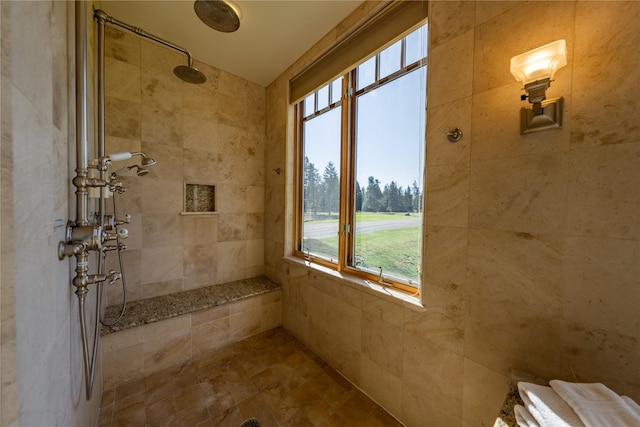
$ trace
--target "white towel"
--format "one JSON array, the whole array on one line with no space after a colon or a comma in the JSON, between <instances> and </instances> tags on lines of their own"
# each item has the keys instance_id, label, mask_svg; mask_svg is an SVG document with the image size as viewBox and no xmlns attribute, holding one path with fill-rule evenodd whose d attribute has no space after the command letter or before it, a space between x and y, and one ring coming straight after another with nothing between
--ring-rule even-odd
<instances>
[{"instance_id":1,"label":"white towel","mask_svg":"<svg viewBox=\"0 0 640 427\"><path fill-rule=\"evenodd\" d=\"M640 414L627 401L601 383L571 383L559 380L551 380L550 384L554 391L569 404L587 427L640 427Z\"/></svg>"},{"instance_id":2,"label":"white towel","mask_svg":"<svg viewBox=\"0 0 640 427\"><path fill-rule=\"evenodd\" d=\"M518 387L519 393L525 404L525 408L535 419L541 427L579 427L584 426L580 419L568 404L550 387L524 382L519 382Z\"/></svg>"},{"instance_id":3,"label":"white towel","mask_svg":"<svg viewBox=\"0 0 640 427\"><path fill-rule=\"evenodd\" d=\"M517 423L519 427L541 427L534 418L527 410L524 406L518 404L514 406L514 412Z\"/></svg>"},{"instance_id":4,"label":"white towel","mask_svg":"<svg viewBox=\"0 0 640 427\"><path fill-rule=\"evenodd\" d=\"M634 400L627 396L621 396L621 397L629 407L630 410L639 416L640 416L640 405L634 401Z\"/></svg>"}]
</instances>

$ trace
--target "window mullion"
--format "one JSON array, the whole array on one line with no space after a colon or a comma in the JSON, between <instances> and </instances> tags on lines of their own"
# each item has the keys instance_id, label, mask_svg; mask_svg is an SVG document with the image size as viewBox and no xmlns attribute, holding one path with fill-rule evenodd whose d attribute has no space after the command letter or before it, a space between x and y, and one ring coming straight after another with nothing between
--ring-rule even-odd
<instances>
[{"instance_id":1,"label":"window mullion","mask_svg":"<svg viewBox=\"0 0 640 427\"><path fill-rule=\"evenodd\" d=\"M303 196L303 179L302 154L303 128L304 106L304 101L295 106L294 113L296 126L294 135L295 141L295 154L294 173L296 178L295 185L295 197L294 201L297 211L299 214L295 216L295 225L296 233L294 234L293 245L294 251L302 251Z\"/></svg>"},{"instance_id":2,"label":"window mullion","mask_svg":"<svg viewBox=\"0 0 640 427\"><path fill-rule=\"evenodd\" d=\"M353 185L351 182L351 168L349 164L351 159L350 144L352 128L351 119L351 104L354 92L352 88L354 78L349 78L356 72L352 72L343 76L342 85L342 99L341 136L340 185L340 202L339 227L338 270L343 271L345 267L349 251L349 241L351 234L348 224L351 224L350 215L351 205L349 197L353 190Z\"/></svg>"}]
</instances>

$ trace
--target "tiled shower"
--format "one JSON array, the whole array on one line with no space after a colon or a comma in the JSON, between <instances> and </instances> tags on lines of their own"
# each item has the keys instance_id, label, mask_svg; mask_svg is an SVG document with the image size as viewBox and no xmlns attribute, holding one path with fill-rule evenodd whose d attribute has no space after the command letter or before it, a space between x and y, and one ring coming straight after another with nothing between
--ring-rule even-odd
<instances>
[{"instance_id":1,"label":"tiled shower","mask_svg":"<svg viewBox=\"0 0 640 427\"><path fill-rule=\"evenodd\" d=\"M173 76L171 64L181 64L182 55L118 29L107 27L106 35L105 142L107 153L142 150L153 154L158 163L150 174L144 177L125 177L127 192L120 197L122 211L130 212L136 221L129 228L133 241L129 239L125 256L129 275L129 293L132 300L145 298L257 276L264 273L264 192L265 90L256 84L196 61L196 65L209 79L202 85L185 84ZM185 214L184 196L185 184L215 185L216 213L193 215ZM110 291L110 304L119 300L118 289Z\"/></svg>"},{"instance_id":2,"label":"tiled shower","mask_svg":"<svg viewBox=\"0 0 640 427\"><path fill-rule=\"evenodd\" d=\"M640 141L637 116L640 2L538 2L432 1L429 5L429 58L426 213L423 310L364 290L282 257L290 253L292 223L292 125L287 91L289 79L373 10L376 2L367 2L265 89L205 64L197 64L210 78L204 87L193 88L174 81L157 66L173 61L171 53L110 30L107 67L108 151L145 150L159 161L152 173L128 182L129 190L122 198L123 209L135 214L127 245L131 299L137 299L263 274L283 285L282 324L285 329L406 425L491 425L508 389L509 368L518 368L549 378L601 382L639 401L640 253ZM96 425L99 399L84 402L75 298L68 286L69 266L56 259L55 248L63 233L55 219L70 217L69 167L71 163L69 119L75 108L69 97L73 35L73 8L62 2L2 2L2 357L2 425L43 425L54 418L59 425ZM560 37L568 40L569 65L558 72L548 95L565 97L565 123L561 130L522 137L518 132L520 84L510 77L508 59L513 56ZM182 216L184 183L216 184L217 215ZM448 145L443 131L457 126L466 133L460 144ZM108 299L117 300L119 291L112 289Z\"/></svg>"}]
</instances>

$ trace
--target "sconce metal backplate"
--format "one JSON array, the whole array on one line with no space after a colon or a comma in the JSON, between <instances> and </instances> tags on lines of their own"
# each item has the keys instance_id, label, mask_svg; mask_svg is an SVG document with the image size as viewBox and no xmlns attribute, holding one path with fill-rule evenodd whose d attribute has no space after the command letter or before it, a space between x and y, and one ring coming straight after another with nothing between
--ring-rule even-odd
<instances>
[{"instance_id":1,"label":"sconce metal backplate","mask_svg":"<svg viewBox=\"0 0 640 427\"><path fill-rule=\"evenodd\" d=\"M522 135L553 129L557 129L562 127L563 98L561 97L542 102L542 114L534 115L532 108L521 108L521 127L520 132Z\"/></svg>"}]
</instances>

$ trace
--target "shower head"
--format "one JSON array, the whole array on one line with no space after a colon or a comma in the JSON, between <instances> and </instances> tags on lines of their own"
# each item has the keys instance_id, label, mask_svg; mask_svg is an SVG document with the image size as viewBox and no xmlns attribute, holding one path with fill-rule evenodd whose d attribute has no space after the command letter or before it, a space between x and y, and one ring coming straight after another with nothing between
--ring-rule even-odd
<instances>
[{"instance_id":1,"label":"shower head","mask_svg":"<svg viewBox=\"0 0 640 427\"><path fill-rule=\"evenodd\" d=\"M196 84L200 84L205 83L207 79L205 75L200 71L192 66L184 65L180 65L175 67L173 71L175 76L187 83Z\"/></svg>"},{"instance_id":2,"label":"shower head","mask_svg":"<svg viewBox=\"0 0 640 427\"><path fill-rule=\"evenodd\" d=\"M128 169L136 168L136 174L139 176L143 176L149 173L149 170L138 165L131 165L133 166L129 166Z\"/></svg>"},{"instance_id":3,"label":"shower head","mask_svg":"<svg viewBox=\"0 0 640 427\"><path fill-rule=\"evenodd\" d=\"M215 30L228 33L236 31L240 25L239 9L229 1L223 0L196 0L194 3L194 9L196 14L201 21Z\"/></svg>"},{"instance_id":4,"label":"shower head","mask_svg":"<svg viewBox=\"0 0 640 427\"><path fill-rule=\"evenodd\" d=\"M156 160L148 156L144 153L140 152L132 152L130 156L134 156L138 155L142 157L142 159L141 166L145 167L148 166L152 166L156 164Z\"/></svg>"}]
</instances>

